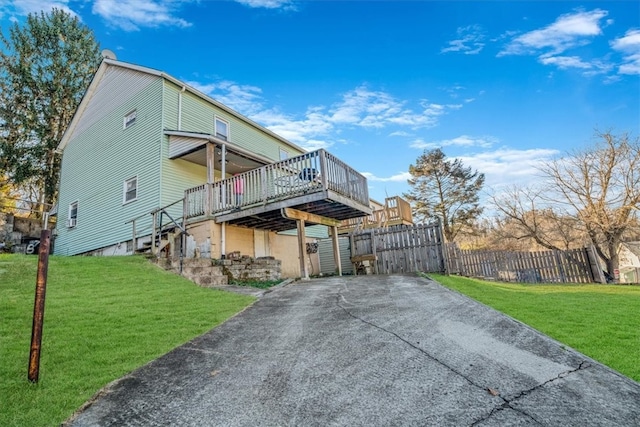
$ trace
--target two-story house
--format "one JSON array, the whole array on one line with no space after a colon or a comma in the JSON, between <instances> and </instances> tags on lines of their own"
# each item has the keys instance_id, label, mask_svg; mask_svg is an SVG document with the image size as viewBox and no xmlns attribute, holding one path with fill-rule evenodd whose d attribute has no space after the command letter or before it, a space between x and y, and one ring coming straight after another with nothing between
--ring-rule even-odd
<instances>
[{"instance_id":1,"label":"two-story house","mask_svg":"<svg viewBox=\"0 0 640 427\"><path fill-rule=\"evenodd\" d=\"M157 253L163 249L189 257L223 258L231 252L253 257L271 256L282 261L283 277L300 277L305 237L317 232L304 224L320 224L334 228L339 221L371 214L366 178L325 150L308 152L192 87L163 72L105 57L96 73L58 147L63 154L60 180L55 250L59 255L94 254L129 254L149 246Z\"/></svg>"}]
</instances>

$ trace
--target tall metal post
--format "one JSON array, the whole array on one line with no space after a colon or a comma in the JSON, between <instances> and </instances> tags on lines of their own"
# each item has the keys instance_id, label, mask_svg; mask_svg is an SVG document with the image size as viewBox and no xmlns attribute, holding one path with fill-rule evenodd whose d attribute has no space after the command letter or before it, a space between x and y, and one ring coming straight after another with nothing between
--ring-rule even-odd
<instances>
[{"instance_id":1,"label":"tall metal post","mask_svg":"<svg viewBox=\"0 0 640 427\"><path fill-rule=\"evenodd\" d=\"M48 263L50 243L50 231L44 228L41 232L38 264L33 317L31 341L28 374L28 380L34 383L38 382L39 376L40 357L45 303L46 288L48 269Z\"/></svg>"}]
</instances>

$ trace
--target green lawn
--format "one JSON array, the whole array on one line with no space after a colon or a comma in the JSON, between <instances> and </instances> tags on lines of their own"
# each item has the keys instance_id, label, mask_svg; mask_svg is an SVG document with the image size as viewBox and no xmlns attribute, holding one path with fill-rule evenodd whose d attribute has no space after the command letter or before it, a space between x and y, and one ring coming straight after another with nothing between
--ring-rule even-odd
<instances>
[{"instance_id":1,"label":"green lawn","mask_svg":"<svg viewBox=\"0 0 640 427\"><path fill-rule=\"evenodd\" d=\"M140 257L50 257L49 266L39 383L29 384L27 377L37 265L37 256L0 255L0 426L57 426L104 385L216 326L254 301L253 297L198 287L185 279L162 270Z\"/></svg>"},{"instance_id":2,"label":"green lawn","mask_svg":"<svg viewBox=\"0 0 640 427\"><path fill-rule=\"evenodd\" d=\"M639 382L640 380L640 287L619 285L530 285L483 281L456 276L446 276L430 274L433 279L447 287L458 291L511 316L587 355Z\"/></svg>"}]
</instances>

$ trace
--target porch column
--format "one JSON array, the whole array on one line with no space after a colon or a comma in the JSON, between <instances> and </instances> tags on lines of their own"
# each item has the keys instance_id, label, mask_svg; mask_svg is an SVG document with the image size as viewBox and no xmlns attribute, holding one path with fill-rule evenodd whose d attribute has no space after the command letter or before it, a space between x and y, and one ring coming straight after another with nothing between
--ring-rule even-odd
<instances>
[{"instance_id":1,"label":"porch column","mask_svg":"<svg viewBox=\"0 0 640 427\"><path fill-rule=\"evenodd\" d=\"M226 222L222 222L221 227L221 241L220 243L221 259L226 259ZM226 144L222 144L221 149L221 178L223 181L226 177ZM221 189L222 204L226 209L227 203L226 186L222 184Z\"/></svg>"},{"instance_id":2,"label":"porch column","mask_svg":"<svg viewBox=\"0 0 640 427\"><path fill-rule=\"evenodd\" d=\"M215 145L211 143L207 143L206 150L207 175L207 183L211 185L214 181L214 175Z\"/></svg>"}]
</instances>

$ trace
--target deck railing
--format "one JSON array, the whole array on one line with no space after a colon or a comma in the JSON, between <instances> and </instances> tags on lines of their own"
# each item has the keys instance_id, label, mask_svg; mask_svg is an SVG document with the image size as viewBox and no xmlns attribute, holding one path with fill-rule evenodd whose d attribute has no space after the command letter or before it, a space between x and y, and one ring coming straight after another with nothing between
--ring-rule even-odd
<instances>
[{"instance_id":1,"label":"deck railing","mask_svg":"<svg viewBox=\"0 0 640 427\"><path fill-rule=\"evenodd\" d=\"M342 221L338 228L338 232L343 233L349 232L358 228L362 229L377 228L401 224L408 225L413 224L412 213L410 203L398 196L385 198L385 206L376 209L368 216L356 218L352 218Z\"/></svg>"},{"instance_id":2,"label":"deck railing","mask_svg":"<svg viewBox=\"0 0 640 427\"><path fill-rule=\"evenodd\" d=\"M210 184L204 184L185 191L185 217L189 218L220 213L273 202L328 189L368 207L369 202L366 178L331 154L322 149L307 153L235 175L226 179Z\"/></svg>"}]
</instances>

